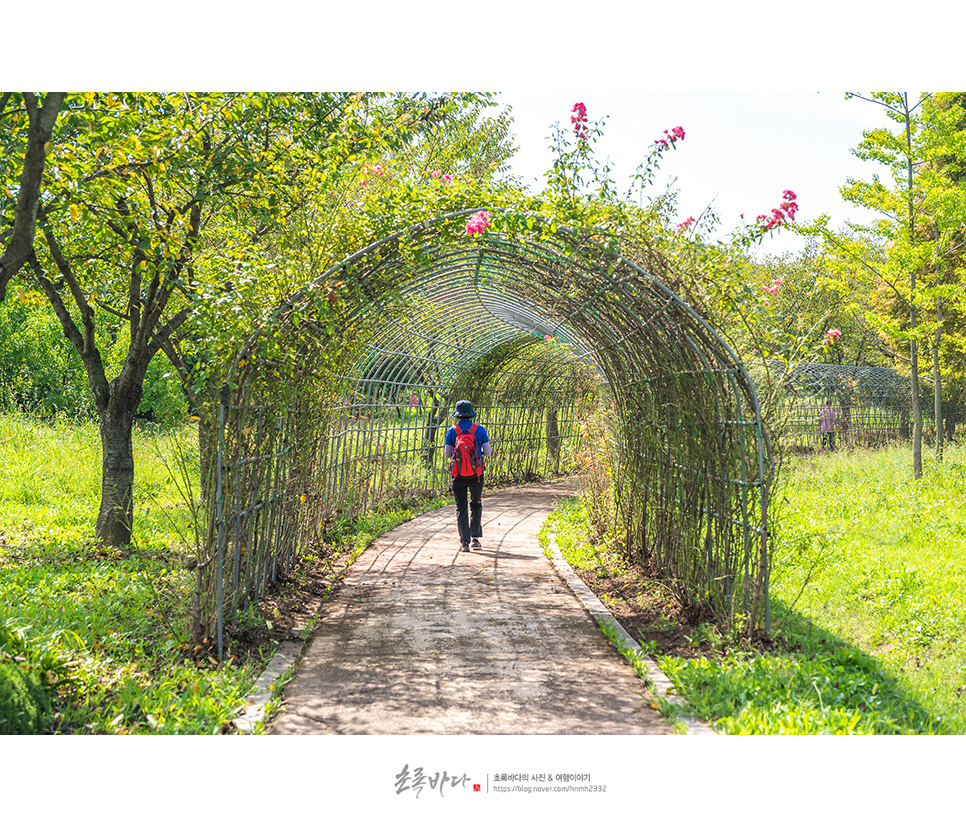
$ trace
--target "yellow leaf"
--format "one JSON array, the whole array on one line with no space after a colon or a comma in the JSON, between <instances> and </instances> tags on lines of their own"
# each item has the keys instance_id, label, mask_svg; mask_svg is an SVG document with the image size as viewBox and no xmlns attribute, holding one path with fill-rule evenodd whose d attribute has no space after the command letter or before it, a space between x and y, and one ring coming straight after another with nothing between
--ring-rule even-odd
<instances>
[{"instance_id":1,"label":"yellow leaf","mask_svg":"<svg viewBox=\"0 0 966 834\"><path fill-rule=\"evenodd\" d=\"M69 210L71 221L75 222L79 219L80 215L80 210L77 205L73 203L69 205Z\"/></svg>"}]
</instances>

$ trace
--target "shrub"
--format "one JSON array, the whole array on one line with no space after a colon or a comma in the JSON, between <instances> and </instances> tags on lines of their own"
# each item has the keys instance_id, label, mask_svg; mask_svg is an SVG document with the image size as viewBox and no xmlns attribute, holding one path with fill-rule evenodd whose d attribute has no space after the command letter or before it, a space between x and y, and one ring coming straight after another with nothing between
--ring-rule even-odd
<instances>
[{"instance_id":1,"label":"shrub","mask_svg":"<svg viewBox=\"0 0 966 834\"><path fill-rule=\"evenodd\" d=\"M51 706L38 669L27 667L15 662L0 662L0 734L7 735L43 734L51 725Z\"/></svg>"}]
</instances>

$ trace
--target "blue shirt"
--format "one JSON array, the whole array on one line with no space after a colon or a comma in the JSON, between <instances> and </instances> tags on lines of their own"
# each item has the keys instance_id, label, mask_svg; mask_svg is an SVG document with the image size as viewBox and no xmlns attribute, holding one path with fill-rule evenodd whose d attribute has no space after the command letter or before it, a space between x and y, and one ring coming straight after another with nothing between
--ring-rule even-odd
<instances>
[{"instance_id":1,"label":"blue shirt","mask_svg":"<svg viewBox=\"0 0 966 834\"><path fill-rule=\"evenodd\" d=\"M485 428L481 425L477 424L476 434L477 449L482 458L482 448L484 443L488 443L489 439ZM455 447L456 443L457 433L454 426L450 426L445 436L444 444L447 446ZM464 433L468 432L474 422L471 418L459 421L460 430Z\"/></svg>"}]
</instances>

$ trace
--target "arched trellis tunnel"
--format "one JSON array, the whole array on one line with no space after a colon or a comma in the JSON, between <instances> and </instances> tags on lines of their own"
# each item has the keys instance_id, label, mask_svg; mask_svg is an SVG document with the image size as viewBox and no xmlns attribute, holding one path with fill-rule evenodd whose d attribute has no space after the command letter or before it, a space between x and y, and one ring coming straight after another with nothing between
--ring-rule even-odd
<instances>
[{"instance_id":1,"label":"arched trellis tunnel","mask_svg":"<svg viewBox=\"0 0 966 834\"><path fill-rule=\"evenodd\" d=\"M661 282L596 240L538 218L504 214L486 234L466 235L465 223L473 208L419 224L353 254L289 298L239 351L222 390L218 453L206 568L198 574L202 620L222 639L223 627L293 565L329 527L370 508L445 493L450 485L442 455L442 440L455 401L470 398L490 433L493 451L486 478L491 486L573 470L578 455L586 456L594 426L605 422L612 508L631 557L646 563L685 600L709 607L722 622L740 619L748 629L768 628L767 451L754 385L735 354L699 315Z\"/></svg>"}]
</instances>

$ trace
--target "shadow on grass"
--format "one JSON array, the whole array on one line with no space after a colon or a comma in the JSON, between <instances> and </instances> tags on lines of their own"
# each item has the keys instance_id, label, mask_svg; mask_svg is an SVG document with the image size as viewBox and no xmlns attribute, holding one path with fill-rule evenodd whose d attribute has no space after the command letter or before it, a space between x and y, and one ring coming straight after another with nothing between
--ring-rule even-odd
<instances>
[{"instance_id":1,"label":"shadow on grass","mask_svg":"<svg viewBox=\"0 0 966 834\"><path fill-rule=\"evenodd\" d=\"M766 650L754 651L722 646L718 657L690 659L664 656L660 664L701 717L714 723L719 731L732 734L954 734L962 731L932 714L913 690L886 671L881 662L773 599L774 640Z\"/></svg>"}]
</instances>

